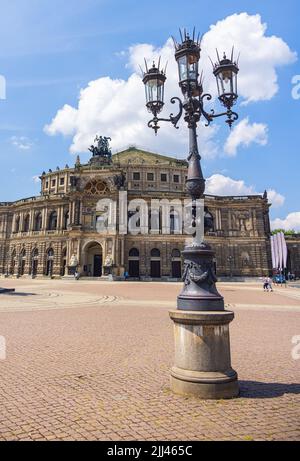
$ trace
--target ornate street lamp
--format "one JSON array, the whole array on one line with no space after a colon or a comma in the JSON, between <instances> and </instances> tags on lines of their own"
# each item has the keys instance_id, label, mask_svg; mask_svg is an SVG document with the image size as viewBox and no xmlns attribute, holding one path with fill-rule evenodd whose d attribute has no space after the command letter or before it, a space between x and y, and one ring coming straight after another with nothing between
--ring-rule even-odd
<instances>
[{"instance_id":1,"label":"ornate street lamp","mask_svg":"<svg viewBox=\"0 0 300 461\"><path fill-rule=\"evenodd\" d=\"M154 61L152 66L149 71L145 60L146 70L148 71L144 74L143 83L145 84L146 104L148 111L152 113L156 116L160 113L164 105L164 85L166 78L164 71L160 70L160 62L158 63L158 67L156 67Z\"/></svg>"},{"instance_id":2,"label":"ornate street lamp","mask_svg":"<svg viewBox=\"0 0 300 461\"><path fill-rule=\"evenodd\" d=\"M237 76L239 69L236 62L233 61L233 48L232 51L231 59L227 58L225 52L222 60L221 61L217 52L218 59L218 63L213 66L214 70L213 72L216 78L218 90L219 98L220 102L228 109L230 110L233 105L235 104L238 97L237 90Z\"/></svg>"},{"instance_id":3,"label":"ornate street lamp","mask_svg":"<svg viewBox=\"0 0 300 461\"><path fill-rule=\"evenodd\" d=\"M177 311L171 311L170 315L175 324L175 360L176 364L171 373L171 384L174 392L193 394L203 398L228 398L238 395L237 375L230 365L229 325L235 314L224 310L224 299L218 292L215 284L217 280L214 269L214 252L206 242L197 241L195 232L192 243L188 244L182 253L184 258L184 269L183 276L184 286L178 298ZM237 82L238 66L233 60L233 50L230 60L225 57L220 61L218 53L218 63L213 65L213 72L217 81L219 100L227 111L215 114L214 110L207 112L204 108L204 101L213 99L211 95L203 92L202 78L199 74L199 63L201 51L201 40L195 38L195 32L191 38L184 29L179 44L174 38L175 56L178 65L179 83L184 99L174 97L170 100L173 104L178 100L179 110L178 115L171 114L168 119L157 117L164 105L164 86L166 79L165 72L159 70L160 65L147 69L142 78L146 88L146 106L153 116L147 125L157 133L160 121L169 121L176 127L183 113L189 130L188 174L186 184L186 188L192 200L192 226L196 228L196 211L197 199L204 199L205 183L200 162L197 139L197 125L203 116L207 127L216 117L227 116L226 122L230 128L239 115L231 110L237 99Z\"/></svg>"}]
</instances>

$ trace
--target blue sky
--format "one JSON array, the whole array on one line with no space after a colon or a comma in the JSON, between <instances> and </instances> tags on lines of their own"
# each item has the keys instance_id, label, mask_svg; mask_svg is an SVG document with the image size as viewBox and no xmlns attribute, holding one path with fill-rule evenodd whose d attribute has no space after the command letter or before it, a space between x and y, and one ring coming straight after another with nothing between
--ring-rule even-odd
<instances>
[{"instance_id":1,"label":"blue sky","mask_svg":"<svg viewBox=\"0 0 300 461\"><path fill-rule=\"evenodd\" d=\"M82 144L73 139L76 134L84 140L88 135L81 127L89 122L90 130L118 139L117 129L101 123L101 113L98 120L82 120L85 113L81 113L81 126L76 130L66 127L67 120L58 121L52 129L52 136L45 129L67 103L76 112L80 90L88 87L89 82L109 77L107 91L120 91L119 82L121 78L128 95L135 99L135 90L141 98L142 87L137 85L128 90L128 81L134 72L135 60L141 58L139 44L151 44L154 51L165 46L169 36L177 33L179 26L190 28L194 26L202 33L206 33L212 25L233 15L245 12L250 17L259 13L262 22L267 24L266 37L275 36L283 41L289 50L286 64L273 64L278 81L278 90L269 98L263 97L247 104L237 106L241 121L247 119L249 125L258 124L263 133L246 146L239 143L235 153L224 153L224 146L228 137L225 124L218 122L217 129L205 140L203 164L206 177L217 175L243 182L242 186L255 191L273 190L285 197L271 213L272 218L284 219L291 213L300 212L298 185L299 179L299 120L300 100L292 99L292 77L300 74L299 60L291 58L291 53L300 51L300 36L298 30L300 4L295 0L288 0L284 2L264 1L232 1L214 0L212 9L209 2L185 0L184 6L178 0L166 1L70 0L65 3L57 0L0 0L0 74L5 77L7 85L6 100L0 100L0 110L1 202L39 194L39 184L32 179L44 170L75 163L75 149L82 150ZM136 129L133 112L126 132L119 130L125 142L133 143L132 136L137 133L135 143L148 149L181 156L185 155L186 134L183 127L172 135L170 127L163 126L157 139ZM127 107L123 100L122 110L114 104L114 123L120 127ZM96 102L102 81L84 97L90 101L95 90ZM80 152L83 162L89 158L88 154ZM263 80L264 70L260 68L258 75ZM272 55L276 54L276 47L271 47ZM259 54L261 50L252 50L253 54ZM115 141L116 150L121 144ZM242 37L243 44L248 37ZM211 154L205 154L211 148ZM215 183L219 176L214 176Z\"/></svg>"}]
</instances>

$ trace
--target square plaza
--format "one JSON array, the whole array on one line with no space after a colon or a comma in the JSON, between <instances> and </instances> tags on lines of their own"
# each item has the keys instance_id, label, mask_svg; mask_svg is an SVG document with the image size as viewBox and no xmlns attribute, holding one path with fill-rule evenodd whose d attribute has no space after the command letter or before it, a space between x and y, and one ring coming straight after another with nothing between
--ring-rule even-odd
<instances>
[{"instance_id":1,"label":"square plaza","mask_svg":"<svg viewBox=\"0 0 300 461\"><path fill-rule=\"evenodd\" d=\"M297 440L300 434L299 377L300 361L292 339L299 334L300 291L294 287L275 287L274 293L263 293L261 284L220 283L218 287L224 295L227 308L235 312L235 319L231 327L231 342L232 362L239 375L240 395L237 399L211 401L176 395L170 391L169 374L174 359L173 328L167 312L172 308L181 284L158 282L115 282L32 280L2 280L2 287L16 287L16 294L1 295L0 304L0 335L6 339L6 360L1 360L0 403L1 407L0 432L1 440L244 440Z\"/></svg>"}]
</instances>

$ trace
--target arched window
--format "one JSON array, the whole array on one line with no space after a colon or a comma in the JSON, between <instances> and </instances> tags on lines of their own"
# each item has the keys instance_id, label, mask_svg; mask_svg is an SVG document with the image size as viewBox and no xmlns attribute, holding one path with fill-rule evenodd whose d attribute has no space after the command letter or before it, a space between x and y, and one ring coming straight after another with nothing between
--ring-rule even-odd
<instances>
[{"instance_id":1,"label":"arched window","mask_svg":"<svg viewBox=\"0 0 300 461\"><path fill-rule=\"evenodd\" d=\"M24 232L29 232L30 222L30 216L31 215L27 214L24 220L23 231Z\"/></svg>"},{"instance_id":2,"label":"arched window","mask_svg":"<svg viewBox=\"0 0 300 461\"><path fill-rule=\"evenodd\" d=\"M129 257L139 257L139 250L136 248L132 248L129 252Z\"/></svg>"},{"instance_id":3,"label":"arched window","mask_svg":"<svg viewBox=\"0 0 300 461\"><path fill-rule=\"evenodd\" d=\"M61 276L64 276L66 271L67 261L67 250L65 247L62 252L61 269Z\"/></svg>"},{"instance_id":4,"label":"arched window","mask_svg":"<svg viewBox=\"0 0 300 461\"><path fill-rule=\"evenodd\" d=\"M129 259L128 257L129 265L129 275L130 277L139 278L140 274L140 269L139 254L139 250L136 248L132 248L129 252Z\"/></svg>"},{"instance_id":5,"label":"arched window","mask_svg":"<svg viewBox=\"0 0 300 461\"><path fill-rule=\"evenodd\" d=\"M67 230L69 223L69 211L66 211L64 215L63 229L66 230Z\"/></svg>"},{"instance_id":6,"label":"arched window","mask_svg":"<svg viewBox=\"0 0 300 461\"><path fill-rule=\"evenodd\" d=\"M46 256L47 254L46 267L46 276L50 276L51 277L53 272L54 254L54 250L51 248L50 247L47 251Z\"/></svg>"},{"instance_id":7,"label":"arched window","mask_svg":"<svg viewBox=\"0 0 300 461\"><path fill-rule=\"evenodd\" d=\"M47 258L53 258L54 256L54 250L51 248L49 248L47 252Z\"/></svg>"},{"instance_id":8,"label":"arched window","mask_svg":"<svg viewBox=\"0 0 300 461\"><path fill-rule=\"evenodd\" d=\"M150 260L151 266L151 274L150 274L152 278L160 278L161 276L161 265L160 254L160 250L156 248L155 248L151 250L151 262Z\"/></svg>"},{"instance_id":9,"label":"arched window","mask_svg":"<svg viewBox=\"0 0 300 461\"><path fill-rule=\"evenodd\" d=\"M33 278L34 277L37 275L38 264L39 252L37 248L34 248L32 252L31 270L31 274Z\"/></svg>"},{"instance_id":10,"label":"arched window","mask_svg":"<svg viewBox=\"0 0 300 461\"><path fill-rule=\"evenodd\" d=\"M16 217L15 224L15 233L18 233L20 230L20 217L18 217L20 216Z\"/></svg>"},{"instance_id":11,"label":"arched window","mask_svg":"<svg viewBox=\"0 0 300 461\"><path fill-rule=\"evenodd\" d=\"M42 227L42 214L43 213L39 212L35 215L34 228L34 230L37 231L41 231Z\"/></svg>"},{"instance_id":12,"label":"arched window","mask_svg":"<svg viewBox=\"0 0 300 461\"><path fill-rule=\"evenodd\" d=\"M49 217L49 221L48 230L56 230L57 228L57 213L56 211L52 211Z\"/></svg>"},{"instance_id":13,"label":"arched window","mask_svg":"<svg viewBox=\"0 0 300 461\"><path fill-rule=\"evenodd\" d=\"M172 258L179 258L181 257L181 253L179 249L173 249L172 252Z\"/></svg>"},{"instance_id":14,"label":"arched window","mask_svg":"<svg viewBox=\"0 0 300 461\"><path fill-rule=\"evenodd\" d=\"M173 249L171 254L172 262L172 278L176 278L177 279L181 278L182 274L181 261L181 253L179 249Z\"/></svg>"},{"instance_id":15,"label":"arched window","mask_svg":"<svg viewBox=\"0 0 300 461\"><path fill-rule=\"evenodd\" d=\"M213 232L214 230L214 219L212 214L208 211L207 207L205 207L204 214L204 229L205 233L209 232Z\"/></svg>"},{"instance_id":16,"label":"arched window","mask_svg":"<svg viewBox=\"0 0 300 461\"><path fill-rule=\"evenodd\" d=\"M19 272L20 276L23 276L25 272L26 256L26 252L25 248L23 249L22 249L20 253L20 257Z\"/></svg>"},{"instance_id":17,"label":"arched window","mask_svg":"<svg viewBox=\"0 0 300 461\"><path fill-rule=\"evenodd\" d=\"M17 259L16 255L16 251L14 248L11 255L11 263L10 274L13 275L15 274L16 262Z\"/></svg>"},{"instance_id":18,"label":"arched window","mask_svg":"<svg viewBox=\"0 0 300 461\"><path fill-rule=\"evenodd\" d=\"M155 248L156 249L152 249L151 252L151 257L156 258L160 258L160 250Z\"/></svg>"}]
</instances>

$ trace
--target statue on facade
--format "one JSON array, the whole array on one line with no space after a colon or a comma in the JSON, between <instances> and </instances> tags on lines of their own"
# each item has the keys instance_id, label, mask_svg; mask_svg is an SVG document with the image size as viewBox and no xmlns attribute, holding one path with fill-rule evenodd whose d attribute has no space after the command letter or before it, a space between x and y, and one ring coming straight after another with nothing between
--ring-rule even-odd
<instances>
[{"instance_id":1,"label":"statue on facade","mask_svg":"<svg viewBox=\"0 0 300 461\"><path fill-rule=\"evenodd\" d=\"M93 153L93 158L96 157L101 158L104 162L110 163L111 161L112 155L111 150L109 146L109 141L111 141L111 137L106 137L100 136L99 138L97 135L94 141L97 145L92 145L88 150Z\"/></svg>"},{"instance_id":2,"label":"statue on facade","mask_svg":"<svg viewBox=\"0 0 300 461\"><path fill-rule=\"evenodd\" d=\"M73 254L70 259L70 263L69 266L72 267L77 267L78 265L78 259L76 255L74 254Z\"/></svg>"},{"instance_id":3,"label":"statue on facade","mask_svg":"<svg viewBox=\"0 0 300 461\"><path fill-rule=\"evenodd\" d=\"M113 264L113 260L111 256L112 255L107 255L106 259L105 260L105 267L111 267Z\"/></svg>"},{"instance_id":4,"label":"statue on facade","mask_svg":"<svg viewBox=\"0 0 300 461\"><path fill-rule=\"evenodd\" d=\"M125 174L124 173L120 173L122 174L116 175L114 177L114 184L117 188L119 190L125 186L126 178Z\"/></svg>"}]
</instances>

